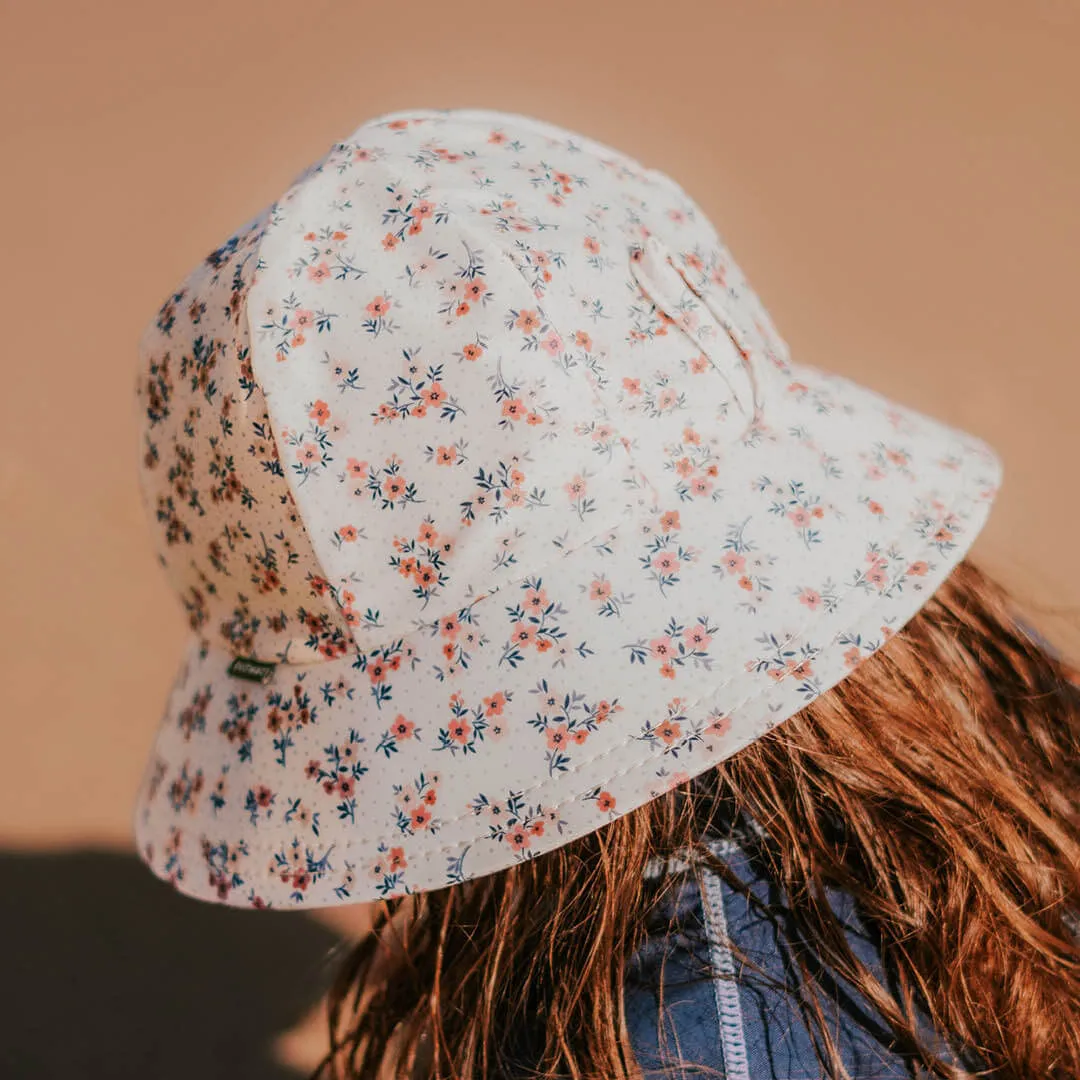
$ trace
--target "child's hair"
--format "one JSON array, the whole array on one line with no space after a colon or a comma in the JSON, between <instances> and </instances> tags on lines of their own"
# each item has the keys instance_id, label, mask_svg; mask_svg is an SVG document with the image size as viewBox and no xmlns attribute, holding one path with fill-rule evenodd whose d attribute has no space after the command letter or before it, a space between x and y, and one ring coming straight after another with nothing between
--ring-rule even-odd
<instances>
[{"instance_id":1,"label":"child's hair","mask_svg":"<svg viewBox=\"0 0 1080 1080\"><path fill-rule=\"evenodd\" d=\"M784 914L803 989L820 986L823 970L848 980L872 1003L892 1032L894 1048L931 1076L969 1076L935 1057L926 1041L927 1019L967 1065L999 1080L1080 1077L1080 953L1075 918L1080 905L1080 708L1075 672L1022 630L1003 590L965 562L914 619L832 691L704 776L566 846L485 878L381 905L375 933L356 947L340 971L330 996L331 1049L320 1076L480 1079L525 1076L615 1080L638 1075L622 1004L628 965L658 904L645 872L651 859L689 853L725 872L701 841L736 821L756 824L755 853L788 900ZM880 940L883 981L856 958L825 895L827 885L845 889ZM827 1076L847 1077L815 992L797 994Z\"/></svg>"}]
</instances>

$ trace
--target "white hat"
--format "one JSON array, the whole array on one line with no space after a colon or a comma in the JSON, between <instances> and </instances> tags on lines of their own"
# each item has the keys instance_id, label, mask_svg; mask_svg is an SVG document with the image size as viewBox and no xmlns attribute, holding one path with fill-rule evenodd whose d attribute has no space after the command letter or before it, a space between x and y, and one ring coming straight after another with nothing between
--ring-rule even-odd
<instances>
[{"instance_id":1,"label":"white hat","mask_svg":"<svg viewBox=\"0 0 1080 1080\"><path fill-rule=\"evenodd\" d=\"M670 178L584 136L499 112L414 110L365 123L190 275L142 337L143 485L163 564L188 613L192 636L152 752L137 810L137 842L152 870L194 896L237 904L320 907L435 888L494 872L584 835L730 756L834 685L918 611L961 559L984 522L1001 473L984 444L837 377L790 363L786 347L705 215Z\"/></svg>"}]
</instances>

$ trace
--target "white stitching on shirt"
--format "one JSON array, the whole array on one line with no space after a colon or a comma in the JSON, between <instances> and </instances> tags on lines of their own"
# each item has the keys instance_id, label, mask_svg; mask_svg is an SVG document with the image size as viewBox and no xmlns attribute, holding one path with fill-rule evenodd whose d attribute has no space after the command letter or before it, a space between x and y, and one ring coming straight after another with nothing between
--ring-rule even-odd
<instances>
[{"instance_id":1,"label":"white stitching on shirt","mask_svg":"<svg viewBox=\"0 0 1080 1080\"><path fill-rule=\"evenodd\" d=\"M722 1045L726 1080L750 1080L744 1027L733 955L730 947L723 903L723 890L721 878L708 867L702 865L700 869L705 927L711 965L714 973L713 986ZM713 854L720 856L719 845L709 844Z\"/></svg>"}]
</instances>

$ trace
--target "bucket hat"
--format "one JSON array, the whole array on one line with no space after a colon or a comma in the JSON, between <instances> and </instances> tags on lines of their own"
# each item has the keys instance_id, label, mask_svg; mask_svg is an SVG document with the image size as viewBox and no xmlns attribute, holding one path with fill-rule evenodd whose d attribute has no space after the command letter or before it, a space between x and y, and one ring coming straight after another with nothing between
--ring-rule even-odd
<instances>
[{"instance_id":1,"label":"bucket hat","mask_svg":"<svg viewBox=\"0 0 1080 1080\"><path fill-rule=\"evenodd\" d=\"M591 138L530 118L487 110L419 110L378 116L335 145L268 208L207 257L165 303L140 339L141 484L162 564L185 609L192 633L151 751L135 814L138 849L153 871L189 895L236 905L321 907L439 888L509 867L588 833L732 755L843 679L920 608L971 546L1000 483L1000 464L984 443L836 376L791 361L788 348L704 212L672 179Z\"/></svg>"}]
</instances>

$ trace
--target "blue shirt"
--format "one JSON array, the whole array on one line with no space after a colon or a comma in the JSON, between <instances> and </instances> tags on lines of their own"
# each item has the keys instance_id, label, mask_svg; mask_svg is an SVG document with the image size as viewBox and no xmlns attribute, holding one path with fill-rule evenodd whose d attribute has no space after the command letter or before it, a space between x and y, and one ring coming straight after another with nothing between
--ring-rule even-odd
<instances>
[{"instance_id":1,"label":"blue shirt","mask_svg":"<svg viewBox=\"0 0 1080 1080\"><path fill-rule=\"evenodd\" d=\"M794 998L769 981L794 990L800 985L783 917L773 920L714 872L701 871L701 888L691 873L681 878L665 914L677 914L677 930L652 935L632 960L626 991L626 1010L636 1056L647 1080L673 1080L708 1074L692 1066L708 1066L723 1080L818 1080L824 1074L810 1031ZM913 1075L903 1055L893 1047L893 1034L871 1005L848 984L822 976L823 989L817 996L852 1080L892 1080ZM709 845L760 902L782 906L783 894L755 866L745 849L732 839ZM878 948L845 893L829 893L830 903L845 929L853 952L885 983ZM945 1061L957 1062L939 1040L930 1042ZM702 959L722 978L703 977ZM658 1009L659 987L663 989L664 1009Z\"/></svg>"}]
</instances>

